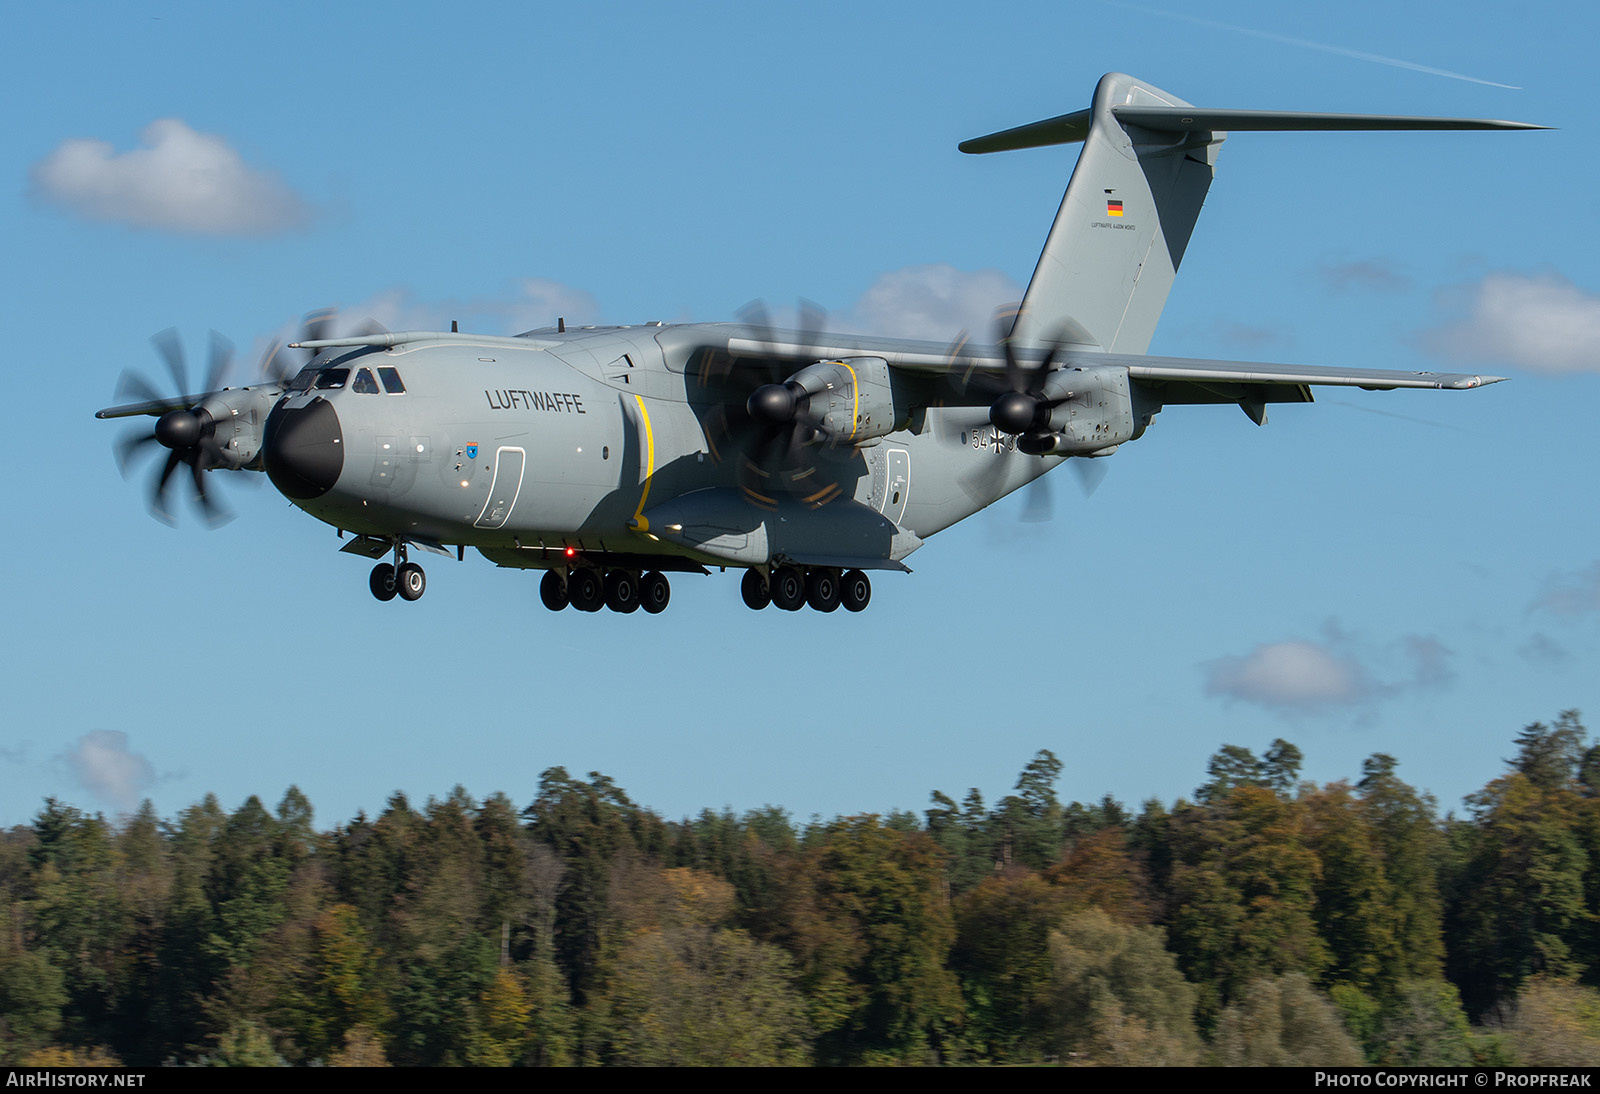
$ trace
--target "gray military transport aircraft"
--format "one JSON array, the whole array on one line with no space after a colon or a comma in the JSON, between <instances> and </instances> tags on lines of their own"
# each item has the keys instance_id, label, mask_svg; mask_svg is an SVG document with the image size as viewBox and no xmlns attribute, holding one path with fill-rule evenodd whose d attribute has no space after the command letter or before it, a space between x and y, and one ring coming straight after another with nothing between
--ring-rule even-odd
<instances>
[{"instance_id":1,"label":"gray military transport aircraft","mask_svg":"<svg viewBox=\"0 0 1600 1094\"><path fill-rule=\"evenodd\" d=\"M1500 377L1153 357L1145 353L1206 196L1227 131L1544 129L1506 121L1197 108L1140 80L1112 73L1100 79L1090 108L961 143L962 152L983 153L1079 141L1084 145L1022 304L1011 308L993 345L831 335L804 316L798 330L776 329L755 309L735 323L537 329L512 338L437 331L335 333L326 313L308 317L298 341L269 353L263 383L217 390L231 352L215 335L205 392L164 397L145 378L125 373L118 397L141 400L99 411L98 418L156 416L154 428L118 441L120 462L153 444L169 450L153 484L152 512L170 521L167 492L180 464L191 469L197 505L211 518L221 509L205 488L207 471L262 471L293 504L351 537L341 550L377 560L369 586L379 600L420 598L427 582L412 550L463 556L468 545L499 566L545 570L540 595L550 609L661 612L671 595L665 574L741 568L743 600L752 608L863 610L872 594L868 570L900 570L923 541L1069 460L1101 461L1143 434L1164 405L1235 402L1259 426L1270 403L1312 401L1311 385L1469 390ZM171 332L156 337L180 393L188 389L180 344Z\"/></svg>"}]
</instances>

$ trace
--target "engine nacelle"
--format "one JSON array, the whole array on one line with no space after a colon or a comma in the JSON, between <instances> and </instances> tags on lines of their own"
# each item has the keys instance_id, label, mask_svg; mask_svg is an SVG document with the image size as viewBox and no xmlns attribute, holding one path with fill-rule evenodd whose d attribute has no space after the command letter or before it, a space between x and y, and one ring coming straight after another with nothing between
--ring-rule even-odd
<instances>
[{"instance_id":1,"label":"engine nacelle","mask_svg":"<svg viewBox=\"0 0 1600 1094\"><path fill-rule=\"evenodd\" d=\"M1043 428L1031 430L1019 438L1018 447L1023 451L1038 455L1104 455L1120 444L1135 438L1143 429L1135 415L1129 374L1127 368L1111 366L1089 366L1054 370L1042 386L1042 398L1055 403Z\"/></svg>"},{"instance_id":2,"label":"engine nacelle","mask_svg":"<svg viewBox=\"0 0 1600 1094\"><path fill-rule=\"evenodd\" d=\"M809 397L807 412L828 431L842 440L857 444L886 436L903 426L902 415L896 408L889 367L885 359L877 357L852 357L836 360L815 362L796 373L789 379L804 389Z\"/></svg>"},{"instance_id":3,"label":"engine nacelle","mask_svg":"<svg viewBox=\"0 0 1600 1094\"><path fill-rule=\"evenodd\" d=\"M259 461L267 416L282 394L281 389L274 385L228 389L210 395L195 409L209 415L214 425L212 436L230 461L238 468L261 469Z\"/></svg>"}]
</instances>

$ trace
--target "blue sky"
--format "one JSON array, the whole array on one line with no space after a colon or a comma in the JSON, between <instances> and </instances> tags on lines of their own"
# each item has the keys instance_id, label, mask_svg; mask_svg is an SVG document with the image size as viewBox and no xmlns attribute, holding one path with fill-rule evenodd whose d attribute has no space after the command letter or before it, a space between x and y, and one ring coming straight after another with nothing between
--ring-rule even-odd
<instances>
[{"instance_id":1,"label":"blue sky","mask_svg":"<svg viewBox=\"0 0 1600 1094\"><path fill-rule=\"evenodd\" d=\"M1040 747L1063 758L1062 797L1172 800L1193 791L1217 747L1293 740L1315 780L1359 777L1361 758L1385 750L1447 809L1498 773L1519 727L1568 707L1599 711L1600 531L1593 504L1600 319L1589 55L1600 23L1591 5L1182 4L1146 7L1103 3L938 4L56 4L12 7L6 21L2 287L10 319L5 628L0 629L0 824L25 823L47 794L115 814L147 795L168 815L212 790L228 807L299 784L327 825L380 809L389 793L532 796L542 769L600 770L665 815L777 803L799 816L925 808L930 790L1001 797ZM126 366L161 376L148 336L176 325L197 371L209 327L233 338L248 369L268 336L318 305L506 334L565 315L572 322L724 319L749 301L816 300L840 323L943 339L1025 285L1077 154L1071 147L972 158L957 141L1083 107L1103 71L1130 71L1200 105L1504 117L1561 127L1549 133L1241 134L1231 138L1151 351L1155 353L1507 374L1513 381L1473 393L1321 391L1318 405L1276 407L1263 430L1232 408L1169 407L1085 500L1068 472L1054 474L1055 520L1026 525L1018 496L929 541L906 576L881 575L863 616L747 612L734 574L675 580L672 607L659 617L545 613L532 575L434 559L423 602L378 604L332 534L271 491L221 483L238 519L209 532L186 510L173 530L145 515L143 473L122 481L109 454L120 425L93 420ZM184 190L169 172L199 166L211 186Z\"/></svg>"}]
</instances>

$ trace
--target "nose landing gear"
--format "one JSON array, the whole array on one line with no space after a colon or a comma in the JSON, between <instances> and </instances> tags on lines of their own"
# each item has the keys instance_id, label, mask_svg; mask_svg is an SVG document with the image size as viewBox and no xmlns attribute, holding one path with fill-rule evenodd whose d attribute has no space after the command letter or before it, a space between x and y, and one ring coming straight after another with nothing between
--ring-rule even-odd
<instances>
[{"instance_id":1,"label":"nose landing gear","mask_svg":"<svg viewBox=\"0 0 1600 1094\"><path fill-rule=\"evenodd\" d=\"M369 578L369 587L374 597L380 601L389 601L397 596L408 601L415 601L421 598L426 588L426 577L422 567L406 560L406 550L403 542L395 545L395 563L381 562L374 567Z\"/></svg>"}]
</instances>

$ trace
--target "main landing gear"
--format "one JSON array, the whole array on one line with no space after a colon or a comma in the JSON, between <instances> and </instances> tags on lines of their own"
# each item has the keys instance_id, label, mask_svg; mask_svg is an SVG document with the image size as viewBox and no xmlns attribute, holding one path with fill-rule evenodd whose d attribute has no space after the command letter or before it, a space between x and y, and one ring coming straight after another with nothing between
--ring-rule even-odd
<instances>
[{"instance_id":1,"label":"main landing gear","mask_svg":"<svg viewBox=\"0 0 1600 1094\"><path fill-rule=\"evenodd\" d=\"M379 563L370 573L369 584L373 596L382 602L394 599L397 594L404 600L415 601L422 597L426 588L426 575L420 566L406 560L405 546L401 544L396 547L396 561L398 565L387 562Z\"/></svg>"},{"instance_id":2,"label":"main landing gear","mask_svg":"<svg viewBox=\"0 0 1600 1094\"><path fill-rule=\"evenodd\" d=\"M746 606L759 611L770 603L785 611L796 611L807 604L819 612L831 612L842 606L848 611L859 612L866 608L871 598L871 582L863 571L856 569L845 572L825 567L815 567L804 570L791 565L780 565L769 573L754 568L747 570L741 582L741 593Z\"/></svg>"},{"instance_id":3,"label":"main landing gear","mask_svg":"<svg viewBox=\"0 0 1600 1094\"><path fill-rule=\"evenodd\" d=\"M666 577L656 570L641 574L631 570L613 569L602 574L597 570L580 567L567 572L553 569L546 571L540 586L541 600L548 609L559 612L569 605L581 611L596 612L605 607L620 614L629 614L642 608L651 615L664 611L670 599L670 586Z\"/></svg>"}]
</instances>

